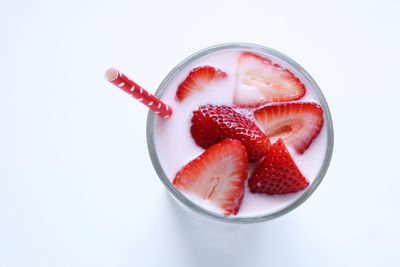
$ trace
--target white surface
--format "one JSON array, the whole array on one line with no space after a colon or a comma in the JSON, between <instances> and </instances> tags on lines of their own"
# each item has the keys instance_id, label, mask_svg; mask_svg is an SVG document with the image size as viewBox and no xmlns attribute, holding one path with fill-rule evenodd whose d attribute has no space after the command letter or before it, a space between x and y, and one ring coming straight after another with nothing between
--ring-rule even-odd
<instances>
[{"instance_id":1,"label":"white surface","mask_svg":"<svg viewBox=\"0 0 400 267\"><path fill-rule=\"evenodd\" d=\"M0 126L0 266L267 266L399 266L400 216L400 171L398 163L399 102L400 22L398 1L183 1L170 1L95 1L89 2L67 1L60 3L53 1L3 1L0 10ZM332 112L335 130L335 149L330 169L322 184L309 200L293 212L273 221L254 225L227 225L189 216L170 199L151 166L145 141L146 109L103 80L106 67L116 66L146 88L154 90L172 67L192 52L211 45L232 41L241 41L261 44L277 49L290 56L310 72L325 93Z\"/></svg>"}]
</instances>

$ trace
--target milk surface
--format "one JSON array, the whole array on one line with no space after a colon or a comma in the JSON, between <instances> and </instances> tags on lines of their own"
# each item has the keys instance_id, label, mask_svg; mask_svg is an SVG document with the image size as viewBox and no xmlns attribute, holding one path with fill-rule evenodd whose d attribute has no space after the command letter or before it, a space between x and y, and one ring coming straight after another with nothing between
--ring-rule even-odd
<instances>
[{"instance_id":1,"label":"milk surface","mask_svg":"<svg viewBox=\"0 0 400 267\"><path fill-rule=\"evenodd\" d=\"M236 51L229 51L225 52L218 52L201 58L185 67L171 82L161 99L172 107L173 113L170 118L164 119L157 116L155 122L155 144L160 163L166 174L172 182L177 172L189 162L205 151L196 144L190 133L191 120L193 111L206 104L233 106L233 100L235 88L236 70L240 53ZM283 195L277 195L255 194L250 192L246 181L245 194L240 209L236 217L248 217L268 215L284 208L293 203L305 191ZM311 184L316 177L322 165L327 145L327 130L325 122L320 134L313 141L310 147L301 155L289 147L289 151L300 170ZM179 102L175 97L178 86L187 76L193 68L207 65L218 68L226 73L227 77L213 83L201 92L193 94ZM271 56L266 56L274 62L292 71L305 85L307 92L303 98L294 102L318 102L317 98L309 85L302 76L284 62ZM208 201L189 193L181 192L189 199L204 208L214 212L223 213L220 209ZM249 163L249 173L256 167Z\"/></svg>"}]
</instances>

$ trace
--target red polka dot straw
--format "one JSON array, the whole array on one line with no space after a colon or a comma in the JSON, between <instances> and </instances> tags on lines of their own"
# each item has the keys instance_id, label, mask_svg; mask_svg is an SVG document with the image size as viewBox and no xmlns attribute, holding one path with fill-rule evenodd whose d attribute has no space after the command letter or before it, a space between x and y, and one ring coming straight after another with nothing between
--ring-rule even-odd
<instances>
[{"instance_id":1,"label":"red polka dot straw","mask_svg":"<svg viewBox=\"0 0 400 267\"><path fill-rule=\"evenodd\" d=\"M105 76L106 80L110 82L127 93L131 95L139 101L145 105L158 115L164 118L168 118L172 113L172 109L167 105L133 81L131 80L121 72L114 68L110 68L106 71Z\"/></svg>"}]
</instances>

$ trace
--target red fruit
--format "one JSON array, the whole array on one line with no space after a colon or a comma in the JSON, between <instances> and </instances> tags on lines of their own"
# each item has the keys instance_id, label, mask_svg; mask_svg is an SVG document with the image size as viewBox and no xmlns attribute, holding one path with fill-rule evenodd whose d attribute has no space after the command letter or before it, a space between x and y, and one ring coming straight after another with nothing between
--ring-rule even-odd
<instances>
[{"instance_id":1,"label":"red fruit","mask_svg":"<svg viewBox=\"0 0 400 267\"><path fill-rule=\"evenodd\" d=\"M258 128L254 122L237 112L233 108L226 106L220 106L206 105L193 112L191 131L191 134L195 141L200 147L207 148L214 144L229 138L239 140L246 148L248 155L249 161L253 162L263 157L267 151L270 144L270 142L266 135Z\"/></svg>"},{"instance_id":2,"label":"red fruit","mask_svg":"<svg viewBox=\"0 0 400 267\"><path fill-rule=\"evenodd\" d=\"M300 99L304 95L306 91L305 87L297 77L295 77L293 73L268 59L249 52L243 52L240 56L237 71L237 77L235 90L234 105L241 107L257 107L264 104L272 102L282 102Z\"/></svg>"},{"instance_id":3,"label":"red fruit","mask_svg":"<svg viewBox=\"0 0 400 267\"><path fill-rule=\"evenodd\" d=\"M285 194L297 192L306 188L309 184L309 183L302 174L293 160L282 139L278 139L276 143L272 145L263 160L249 179L248 184L250 191L254 193L279 194Z\"/></svg>"},{"instance_id":4,"label":"red fruit","mask_svg":"<svg viewBox=\"0 0 400 267\"><path fill-rule=\"evenodd\" d=\"M216 68L209 66L201 66L193 69L182 83L178 87L176 94L177 100L181 101L193 93L201 91L209 84L214 81L219 80L227 76L226 73Z\"/></svg>"},{"instance_id":5,"label":"red fruit","mask_svg":"<svg viewBox=\"0 0 400 267\"><path fill-rule=\"evenodd\" d=\"M227 139L220 143L213 145L197 158L191 161L177 173L173 183L179 190L190 192L212 202L224 210L224 215L237 214L243 198L248 166L247 161L247 156L245 148L239 141Z\"/></svg>"},{"instance_id":6,"label":"red fruit","mask_svg":"<svg viewBox=\"0 0 400 267\"><path fill-rule=\"evenodd\" d=\"M318 136L324 123L323 112L322 108L317 103L284 103L282 104L276 104L268 105L254 111L254 116L259 125L264 132L271 140L275 140L278 138L282 138L286 144L294 147L298 153L303 154L306 149L308 149L314 138Z\"/></svg>"}]
</instances>

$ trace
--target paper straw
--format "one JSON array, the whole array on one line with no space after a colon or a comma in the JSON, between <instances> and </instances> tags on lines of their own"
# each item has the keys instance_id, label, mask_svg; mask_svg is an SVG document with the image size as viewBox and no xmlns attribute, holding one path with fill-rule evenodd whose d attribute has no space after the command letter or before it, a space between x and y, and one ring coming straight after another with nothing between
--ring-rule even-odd
<instances>
[{"instance_id":1,"label":"paper straw","mask_svg":"<svg viewBox=\"0 0 400 267\"><path fill-rule=\"evenodd\" d=\"M164 118L168 118L172 113L172 109L167 105L146 90L130 79L117 69L113 68L109 68L106 72L105 75L106 80L110 82L127 93L131 95L140 102L145 105L158 115Z\"/></svg>"}]
</instances>

